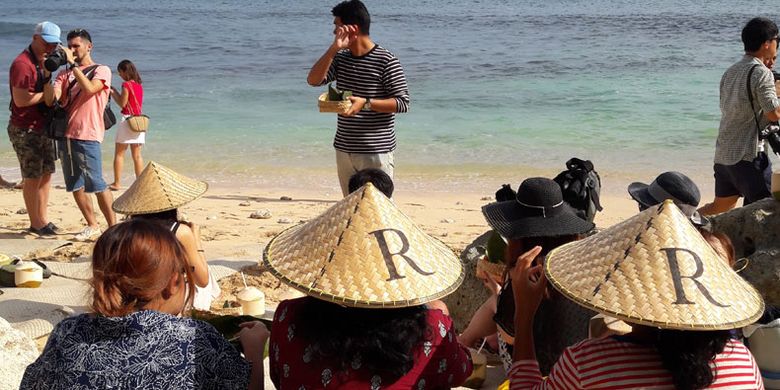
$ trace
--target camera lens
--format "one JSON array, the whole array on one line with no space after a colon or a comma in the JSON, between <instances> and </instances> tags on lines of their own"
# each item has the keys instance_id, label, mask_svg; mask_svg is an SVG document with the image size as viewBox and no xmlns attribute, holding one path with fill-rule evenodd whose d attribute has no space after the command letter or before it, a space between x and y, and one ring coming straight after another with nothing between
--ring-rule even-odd
<instances>
[{"instance_id":1,"label":"camera lens","mask_svg":"<svg viewBox=\"0 0 780 390\"><path fill-rule=\"evenodd\" d=\"M49 72L53 72L66 63L66 57L64 51L58 47L54 52L47 56L46 60L44 62L44 66Z\"/></svg>"}]
</instances>

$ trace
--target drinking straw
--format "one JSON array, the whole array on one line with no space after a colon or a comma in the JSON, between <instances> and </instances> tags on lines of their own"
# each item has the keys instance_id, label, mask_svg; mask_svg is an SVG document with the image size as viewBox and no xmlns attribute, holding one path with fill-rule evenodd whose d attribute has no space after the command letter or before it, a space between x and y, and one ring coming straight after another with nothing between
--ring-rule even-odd
<instances>
[{"instance_id":1,"label":"drinking straw","mask_svg":"<svg viewBox=\"0 0 780 390\"><path fill-rule=\"evenodd\" d=\"M483 338L483 340L478 350L477 349L477 354L479 354L482 350L486 343L487 339L485 338Z\"/></svg>"}]
</instances>

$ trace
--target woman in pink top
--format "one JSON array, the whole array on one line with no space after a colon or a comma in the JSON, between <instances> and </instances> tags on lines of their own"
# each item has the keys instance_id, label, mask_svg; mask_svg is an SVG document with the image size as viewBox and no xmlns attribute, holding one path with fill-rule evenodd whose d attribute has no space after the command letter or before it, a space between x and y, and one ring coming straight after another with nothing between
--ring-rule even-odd
<instances>
[{"instance_id":1,"label":"woman in pink top","mask_svg":"<svg viewBox=\"0 0 780 390\"><path fill-rule=\"evenodd\" d=\"M736 338L732 330L753 322L762 314L765 305L759 293L736 274L670 200L593 236L555 249L538 265L533 265L543 248L538 246L520 256L510 273L515 300L515 345L512 368L509 373L511 389L742 389L747 390L764 389L760 372L750 351ZM632 331L625 335L585 340L566 348L546 379L541 376L534 349L533 319L549 282L563 295L583 306L622 319L632 325Z\"/></svg>"},{"instance_id":2,"label":"woman in pink top","mask_svg":"<svg viewBox=\"0 0 780 390\"><path fill-rule=\"evenodd\" d=\"M136 178L143 170L143 158L140 151L145 141L145 132L136 132L131 130L127 120L129 116L142 115L143 93L142 80L134 64L129 60L125 59L118 64L117 69L120 77L124 80L121 93L112 86L111 95L119 106L123 117L117 128L115 140L115 153L113 166L114 170L114 182L108 186L113 191L121 189L121 175L126 149L130 146Z\"/></svg>"}]
</instances>

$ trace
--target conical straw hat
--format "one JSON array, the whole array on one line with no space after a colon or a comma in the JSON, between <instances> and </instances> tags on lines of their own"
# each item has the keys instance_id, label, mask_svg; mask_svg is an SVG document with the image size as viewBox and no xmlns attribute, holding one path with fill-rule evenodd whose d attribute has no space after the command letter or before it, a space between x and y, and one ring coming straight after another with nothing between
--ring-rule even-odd
<instances>
[{"instance_id":1,"label":"conical straw hat","mask_svg":"<svg viewBox=\"0 0 780 390\"><path fill-rule=\"evenodd\" d=\"M370 183L351 194L311 221L285 230L273 239L265 248L263 260L266 266L285 283L313 297L351 307L405 307L419 305L448 295L463 282L464 269L459 259L447 246L424 233L387 198Z\"/></svg>"},{"instance_id":2,"label":"conical straw hat","mask_svg":"<svg viewBox=\"0 0 780 390\"><path fill-rule=\"evenodd\" d=\"M572 242L551 251L545 261L545 273L552 285L570 299L590 309L619 318L627 322L668 329L691 330L720 330L737 328L752 323L760 317L764 309L764 303L758 292L729 267L725 259L719 256L671 200L667 200L662 204L648 209L627 220L583 240Z\"/></svg>"},{"instance_id":3,"label":"conical straw hat","mask_svg":"<svg viewBox=\"0 0 780 390\"><path fill-rule=\"evenodd\" d=\"M172 170L162 165L152 161L146 167L126 192L115 200L112 207L115 212L129 215L155 213L175 209L188 203L204 194L208 188L208 184L179 174Z\"/></svg>"}]
</instances>

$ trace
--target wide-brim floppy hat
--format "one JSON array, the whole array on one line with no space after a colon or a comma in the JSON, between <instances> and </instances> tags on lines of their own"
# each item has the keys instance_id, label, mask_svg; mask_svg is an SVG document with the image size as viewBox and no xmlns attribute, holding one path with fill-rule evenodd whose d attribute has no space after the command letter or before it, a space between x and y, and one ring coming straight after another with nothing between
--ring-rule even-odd
<instances>
[{"instance_id":1,"label":"wide-brim floppy hat","mask_svg":"<svg viewBox=\"0 0 780 390\"><path fill-rule=\"evenodd\" d=\"M369 183L343 199L314 219L283 231L269 242L264 251L263 264L284 283L312 297L350 307L389 308L415 306L446 296L459 287L465 277L464 268L458 256L443 243L427 235L405 215L386 197Z\"/></svg>"},{"instance_id":2,"label":"wide-brim floppy hat","mask_svg":"<svg viewBox=\"0 0 780 390\"><path fill-rule=\"evenodd\" d=\"M115 212L128 215L147 214L161 212L176 209L196 199L205 193L209 187L207 183L184 176L158 163L151 161L126 192L114 201L112 208Z\"/></svg>"},{"instance_id":3,"label":"wide-brim floppy hat","mask_svg":"<svg viewBox=\"0 0 780 390\"><path fill-rule=\"evenodd\" d=\"M661 203L667 199L673 200L683 213L689 217L693 215L700 201L700 191L694 182L687 176L679 172L669 171L661 174L649 185L644 183L638 182L631 183L628 187L628 191L632 198L645 207L650 207Z\"/></svg>"},{"instance_id":4,"label":"wide-brim floppy hat","mask_svg":"<svg viewBox=\"0 0 780 390\"><path fill-rule=\"evenodd\" d=\"M565 296L587 308L632 323L667 329L690 330L722 330L739 328L756 321L764 312L764 302L759 293L729 267L728 263L705 240L688 219L670 199L661 204L648 209L629 219L582 240L566 244L551 251L544 262L545 273L551 284Z\"/></svg>"},{"instance_id":5,"label":"wide-brim floppy hat","mask_svg":"<svg viewBox=\"0 0 780 390\"><path fill-rule=\"evenodd\" d=\"M502 236L507 239L571 235L586 233L594 228L594 224L578 217L572 208L563 201L562 193L559 185L552 180L545 178L538 177L524 180L519 187L515 200L491 203L482 207L483 214L489 225Z\"/></svg>"}]
</instances>

